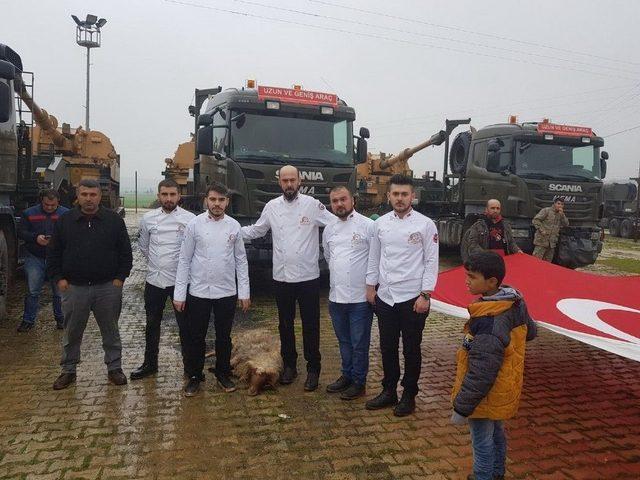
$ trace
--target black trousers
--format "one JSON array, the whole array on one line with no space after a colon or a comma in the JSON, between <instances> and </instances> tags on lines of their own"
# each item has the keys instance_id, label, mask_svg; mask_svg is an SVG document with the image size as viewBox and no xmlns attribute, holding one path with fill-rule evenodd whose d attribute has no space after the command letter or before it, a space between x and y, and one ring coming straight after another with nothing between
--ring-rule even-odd
<instances>
[{"instance_id":1,"label":"black trousers","mask_svg":"<svg viewBox=\"0 0 640 480\"><path fill-rule=\"evenodd\" d=\"M231 338L231 333L238 295L216 299L199 298L188 294L185 309L188 325L188 338L184 349L185 367L185 373L190 377L196 377L204 380L205 342L212 310L214 315L216 366L216 375L228 376L231 372L230 361L232 345Z\"/></svg>"},{"instance_id":2,"label":"black trousers","mask_svg":"<svg viewBox=\"0 0 640 480\"><path fill-rule=\"evenodd\" d=\"M319 300L319 278L307 281L292 283L274 281L276 301L278 309L279 321L279 330L281 345L281 355L285 366L295 368L298 355L296 349L294 325L296 300L298 304L302 323L303 345L304 357L307 363L307 372L320 373L321 365L321 358L319 346L320 341Z\"/></svg>"},{"instance_id":3,"label":"black trousers","mask_svg":"<svg viewBox=\"0 0 640 480\"><path fill-rule=\"evenodd\" d=\"M145 348L144 363L154 367L158 367L158 360L160 336L161 332L161 323L167 299L173 300L174 286L162 288L147 283L145 284L144 297L146 315L145 338ZM179 329L179 333L184 363L184 351L185 329L187 325L185 321L185 316L183 312L179 312L174 309L175 314Z\"/></svg>"},{"instance_id":4,"label":"black trousers","mask_svg":"<svg viewBox=\"0 0 640 480\"><path fill-rule=\"evenodd\" d=\"M404 374L401 384L404 388L404 394L415 397L418 392L418 382L421 370L422 357L421 352L422 335L428 313L419 314L413 311L413 306L417 297L408 301L395 304L391 306L376 297L376 312L378 320L381 353L382 357L384 377L382 383L384 389L395 392L400 376L399 353L399 340L402 336L404 363Z\"/></svg>"}]
</instances>

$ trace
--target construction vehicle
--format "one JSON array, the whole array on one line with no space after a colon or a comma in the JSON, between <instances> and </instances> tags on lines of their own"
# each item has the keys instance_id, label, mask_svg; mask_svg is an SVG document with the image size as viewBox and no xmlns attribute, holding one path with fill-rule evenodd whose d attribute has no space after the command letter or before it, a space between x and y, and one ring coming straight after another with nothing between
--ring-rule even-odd
<instances>
[{"instance_id":1,"label":"construction vehicle","mask_svg":"<svg viewBox=\"0 0 640 480\"><path fill-rule=\"evenodd\" d=\"M639 206L638 188L637 179L633 178L637 181L624 182L620 183L616 182L608 183L604 185L604 216L602 220L602 227L608 228L610 236L626 238L636 238L640 228L640 220L638 216Z\"/></svg>"},{"instance_id":2,"label":"construction vehicle","mask_svg":"<svg viewBox=\"0 0 640 480\"><path fill-rule=\"evenodd\" d=\"M227 185L230 193L230 202L227 211L243 225L254 224L267 202L283 194L278 182L278 170L289 163L299 168L303 183L299 192L311 195L328 205L330 188L343 184L354 190L356 183L355 165L366 161L368 130L361 127L359 136L353 136L354 110L334 94L304 90L299 86L288 88L257 86L254 81L248 81L246 86L241 88L196 90L196 102L189 110L195 118L196 130L196 157L193 167L193 181L187 183L187 190L194 192L183 198L183 206L193 211L203 211L203 193L210 182L217 181ZM248 259L254 264L271 264L271 239L267 236L247 244Z\"/></svg>"},{"instance_id":3,"label":"construction vehicle","mask_svg":"<svg viewBox=\"0 0 640 480\"><path fill-rule=\"evenodd\" d=\"M513 116L509 122L461 132L450 143L450 136L457 126L470 124L471 119L447 120L445 130L407 152L444 142L444 161L442 178L438 181L435 172L426 172L421 178L415 179L417 198L415 208L433 219L438 227L440 245L459 249L464 232L483 214L487 200L495 198L502 202L502 214L511 224L514 236L521 249L530 254L533 250L533 231L531 220L542 208L552 205L555 198L562 197L565 202L565 212L571 225L562 229L554 262L572 268L593 264L602 248L602 229L599 224L603 214L602 192L608 154L600 151L604 143L602 138L594 135L590 128L551 124L548 120L541 122L519 123ZM358 167L360 183L366 195L382 203L369 206L369 212L381 213L387 210L386 199L381 193L385 190L391 173L411 172L405 157L401 154L389 160L368 162Z\"/></svg>"},{"instance_id":4,"label":"construction vehicle","mask_svg":"<svg viewBox=\"0 0 640 480\"><path fill-rule=\"evenodd\" d=\"M40 108L32 99L33 73L24 72L21 57L9 47L0 44L0 319L6 315L6 297L13 276L21 260L21 247L17 234L20 215L24 209L38 202L38 192L44 188L54 188L61 194L61 203L70 206L75 199L75 187L82 178L98 179L103 193L103 205L109 208L120 209L119 186L119 157L109 139L99 131L85 131L81 128L71 129L66 123L60 128L56 119Z\"/></svg>"},{"instance_id":5,"label":"construction vehicle","mask_svg":"<svg viewBox=\"0 0 640 480\"><path fill-rule=\"evenodd\" d=\"M182 196L194 193L189 190L189 184L193 185L193 169L195 161L195 141L192 137L190 141L179 144L172 158L165 158L166 167L163 174L166 178L170 178L176 181L179 186L179 191Z\"/></svg>"}]
</instances>

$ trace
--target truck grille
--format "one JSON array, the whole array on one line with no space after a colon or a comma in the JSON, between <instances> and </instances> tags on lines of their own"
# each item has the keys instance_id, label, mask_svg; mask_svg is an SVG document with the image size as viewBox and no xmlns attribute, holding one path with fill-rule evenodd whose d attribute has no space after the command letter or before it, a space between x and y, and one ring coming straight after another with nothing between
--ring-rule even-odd
<instances>
[{"instance_id":1,"label":"truck grille","mask_svg":"<svg viewBox=\"0 0 640 480\"><path fill-rule=\"evenodd\" d=\"M569 221L574 220L583 220L591 218L594 207L594 199L582 194L574 194L570 193L566 194L536 192L534 196L534 214L538 212L542 208L551 206L555 198L559 197L563 197L565 201L564 211Z\"/></svg>"}]
</instances>

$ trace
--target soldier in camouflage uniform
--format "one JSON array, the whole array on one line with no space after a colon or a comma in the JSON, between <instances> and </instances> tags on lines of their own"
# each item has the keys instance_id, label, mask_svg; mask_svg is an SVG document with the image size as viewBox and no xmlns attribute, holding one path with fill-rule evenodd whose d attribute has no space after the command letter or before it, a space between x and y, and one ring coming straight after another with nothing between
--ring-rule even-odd
<instances>
[{"instance_id":1,"label":"soldier in camouflage uniform","mask_svg":"<svg viewBox=\"0 0 640 480\"><path fill-rule=\"evenodd\" d=\"M569 222L563 210L565 201L561 198L556 198L553 205L542 209L534 218L532 222L536 230L534 241L534 247L533 255L545 261L552 261L561 228L569 225Z\"/></svg>"}]
</instances>

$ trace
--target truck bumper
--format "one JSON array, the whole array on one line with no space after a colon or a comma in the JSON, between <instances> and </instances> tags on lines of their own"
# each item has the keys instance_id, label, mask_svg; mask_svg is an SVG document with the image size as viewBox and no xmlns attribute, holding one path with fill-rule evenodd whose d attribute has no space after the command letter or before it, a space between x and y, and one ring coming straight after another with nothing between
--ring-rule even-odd
<instances>
[{"instance_id":1,"label":"truck bumper","mask_svg":"<svg viewBox=\"0 0 640 480\"><path fill-rule=\"evenodd\" d=\"M602 231L600 227L578 227L572 228L570 227L563 230L560 235L554 261L556 264L570 268L576 268L594 264L603 247L602 238Z\"/></svg>"}]
</instances>

